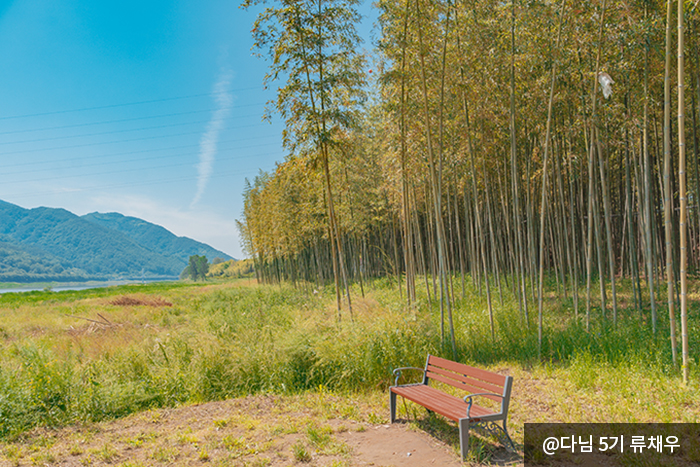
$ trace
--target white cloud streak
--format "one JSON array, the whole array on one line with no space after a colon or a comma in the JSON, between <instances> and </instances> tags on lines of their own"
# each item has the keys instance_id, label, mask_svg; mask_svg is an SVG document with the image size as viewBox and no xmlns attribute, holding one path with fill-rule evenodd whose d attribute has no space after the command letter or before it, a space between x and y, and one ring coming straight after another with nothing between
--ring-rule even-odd
<instances>
[{"instance_id":1,"label":"white cloud streak","mask_svg":"<svg viewBox=\"0 0 700 467\"><path fill-rule=\"evenodd\" d=\"M217 152L217 145L220 133L223 128L225 119L228 117L232 106L233 98L228 90L233 73L229 70L223 70L213 89L217 108L214 112L205 132L200 140L200 147L198 156L199 162L197 166L198 175L197 184L197 190L189 208L193 208L200 200L203 195L213 171L213 166Z\"/></svg>"}]
</instances>

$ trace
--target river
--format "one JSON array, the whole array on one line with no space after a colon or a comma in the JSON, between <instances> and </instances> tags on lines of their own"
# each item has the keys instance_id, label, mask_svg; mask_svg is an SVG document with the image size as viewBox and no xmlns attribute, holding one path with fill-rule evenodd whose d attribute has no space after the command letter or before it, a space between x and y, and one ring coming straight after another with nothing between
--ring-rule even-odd
<instances>
[{"instance_id":1,"label":"river","mask_svg":"<svg viewBox=\"0 0 700 467\"><path fill-rule=\"evenodd\" d=\"M78 283L62 283L40 284L28 284L25 286L17 286L13 284L9 287L5 287L0 283L0 294L9 293L15 293L50 290L54 292L69 291L77 291L90 289L124 285L142 284L156 282L169 282L179 280L174 277L167 279L158 279L130 280Z\"/></svg>"}]
</instances>

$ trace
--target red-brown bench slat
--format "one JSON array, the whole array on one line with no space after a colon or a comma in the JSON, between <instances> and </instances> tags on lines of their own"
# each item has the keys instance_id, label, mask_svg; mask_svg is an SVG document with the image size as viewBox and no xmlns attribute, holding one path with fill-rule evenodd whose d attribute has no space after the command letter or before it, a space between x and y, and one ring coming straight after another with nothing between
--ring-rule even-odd
<instances>
[{"instance_id":1,"label":"red-brown bench slat","mask_svg":"<svg viewBox=\"0 0 700 467\"><path fill-rule=\"evenodd\" d=\"M466 374L470 374L477 378L494 384L503 387L505 383L506 376L484 370L464 364L447 360L446 359L431 355L429 359L429 365L437 366L457 373Z\"/></svg>"},{"instance_id":2,"label":"red-brown bench slat","mask_svg":"<svg viewBox=\"0 0 700 467\"><path fill-rule=\"evenodd\" d=\"M442 369L430 366L427 371L430 377L457 388L460 389L469 391L473 393L480 392L489 392L499 394L503 392L503 384L499 386L470 378L462 375L457 375ZM500 401L500 398L494 397L490 397L494 400Z\"/></svg>"},{"instance_id":3,"label":"red-brown bench slat","mask_svg":"<svg viewBox=\"0 0 700 467\"><path fill-rule=\"evenodd\" d=\"M501 390L504 385L504 382L499 383L495 383L481 379L478 375L470 372L455 372L448 369L445 369L435 365L428 365L428 370L444 375L456 380L458 382L466 382L473 385L493 388L495 390Z\"/></svg>"},{"instance_id":4,"label":"red-brown bench slat","mask_svg":"<svg viewBox=\"0 0 700 467\"><path fill-rule=\"evenodd\" d=\"M479 393L488 392L481 388L472 386L462 383L458 386L451 380L439 374L435 373L431 371L427 371L426 376L430 379L444 383L463 390L468 391L468 393ZM503 392L501 390L497 392Z\"/></svg>"}]
</instances>

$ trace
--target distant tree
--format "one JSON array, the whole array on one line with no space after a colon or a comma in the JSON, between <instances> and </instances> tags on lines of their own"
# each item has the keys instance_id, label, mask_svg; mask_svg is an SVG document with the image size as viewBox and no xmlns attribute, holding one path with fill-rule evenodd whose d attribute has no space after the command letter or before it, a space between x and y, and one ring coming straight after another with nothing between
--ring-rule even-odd
<instances>
[{"instance_id":1,"label":"distant tree","mask_svg":"<svg viewBox=\"0 0 700 467\"><path fill-rule=\"evenodd\" d=\"M225 262L226 260L220 257L217 257L212 260L211 265L215 265L220 264Z\"/></svg>"},{"instance_id":2,"label":"distant tree","mask_svg":"<svg viewBox=\"0 0 700 467\"><path fill-rule=\"evenodd\" d=\"M181 279L191 278L193 280L205 279L209 268L209 264L206 256L194 255L189 257L189 262L188 266L184 269L180 276Z\"/></svg>"}]
</instances>

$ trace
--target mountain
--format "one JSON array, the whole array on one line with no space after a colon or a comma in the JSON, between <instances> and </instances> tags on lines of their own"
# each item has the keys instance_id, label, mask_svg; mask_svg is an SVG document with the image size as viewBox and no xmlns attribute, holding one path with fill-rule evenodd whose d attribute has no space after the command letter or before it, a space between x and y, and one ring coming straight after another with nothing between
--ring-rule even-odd
<instances>
[{"instance_id":1,"label":"mountain","mask_svg":"<svg viewBox=\"0 0 700 467\"><path fill-rule=\"evenodd\" d=\"M0 242L0 281L5 282L70 281L85 280L85 272L74 268L66 268L60 259L39 249L31 247L24 247L5 242Z\"/></svg>"},{"instance_id":2,"label":"mountain","mask_svg":"<svg viewBox=\"0 0 700 467\"><path fill-rule=\"evenodd\" d=\"M97 225L120 232L141 245L147 245L150 250L165 256L179 258L183 263L183 270L191 255L202 255L207 257L210 261L217 257L227 260L233 259L224 253L209 246L186 237L178 237L163 227L150 223L138 218L128 217L118 213L98 213L94 212L81 217Z\"/></svg>"},{"instance_id":3,"label":"mountain","mask_svg":"<svg viewBox=\"0 0 700 467\"><path fill-rule=\"evenodd\" d=\"M97 279L136 277L176 277L186 266L190 255L204 255L211 260L217 257L231 259L228 255L209 246L184 237L178 237L161 227L136 218L126 217L116 213L104 214L94 213L81 217L63 209L45 208L26 209L0 200L0 280L4 282Z\"/></svg>"}]
</instances>

